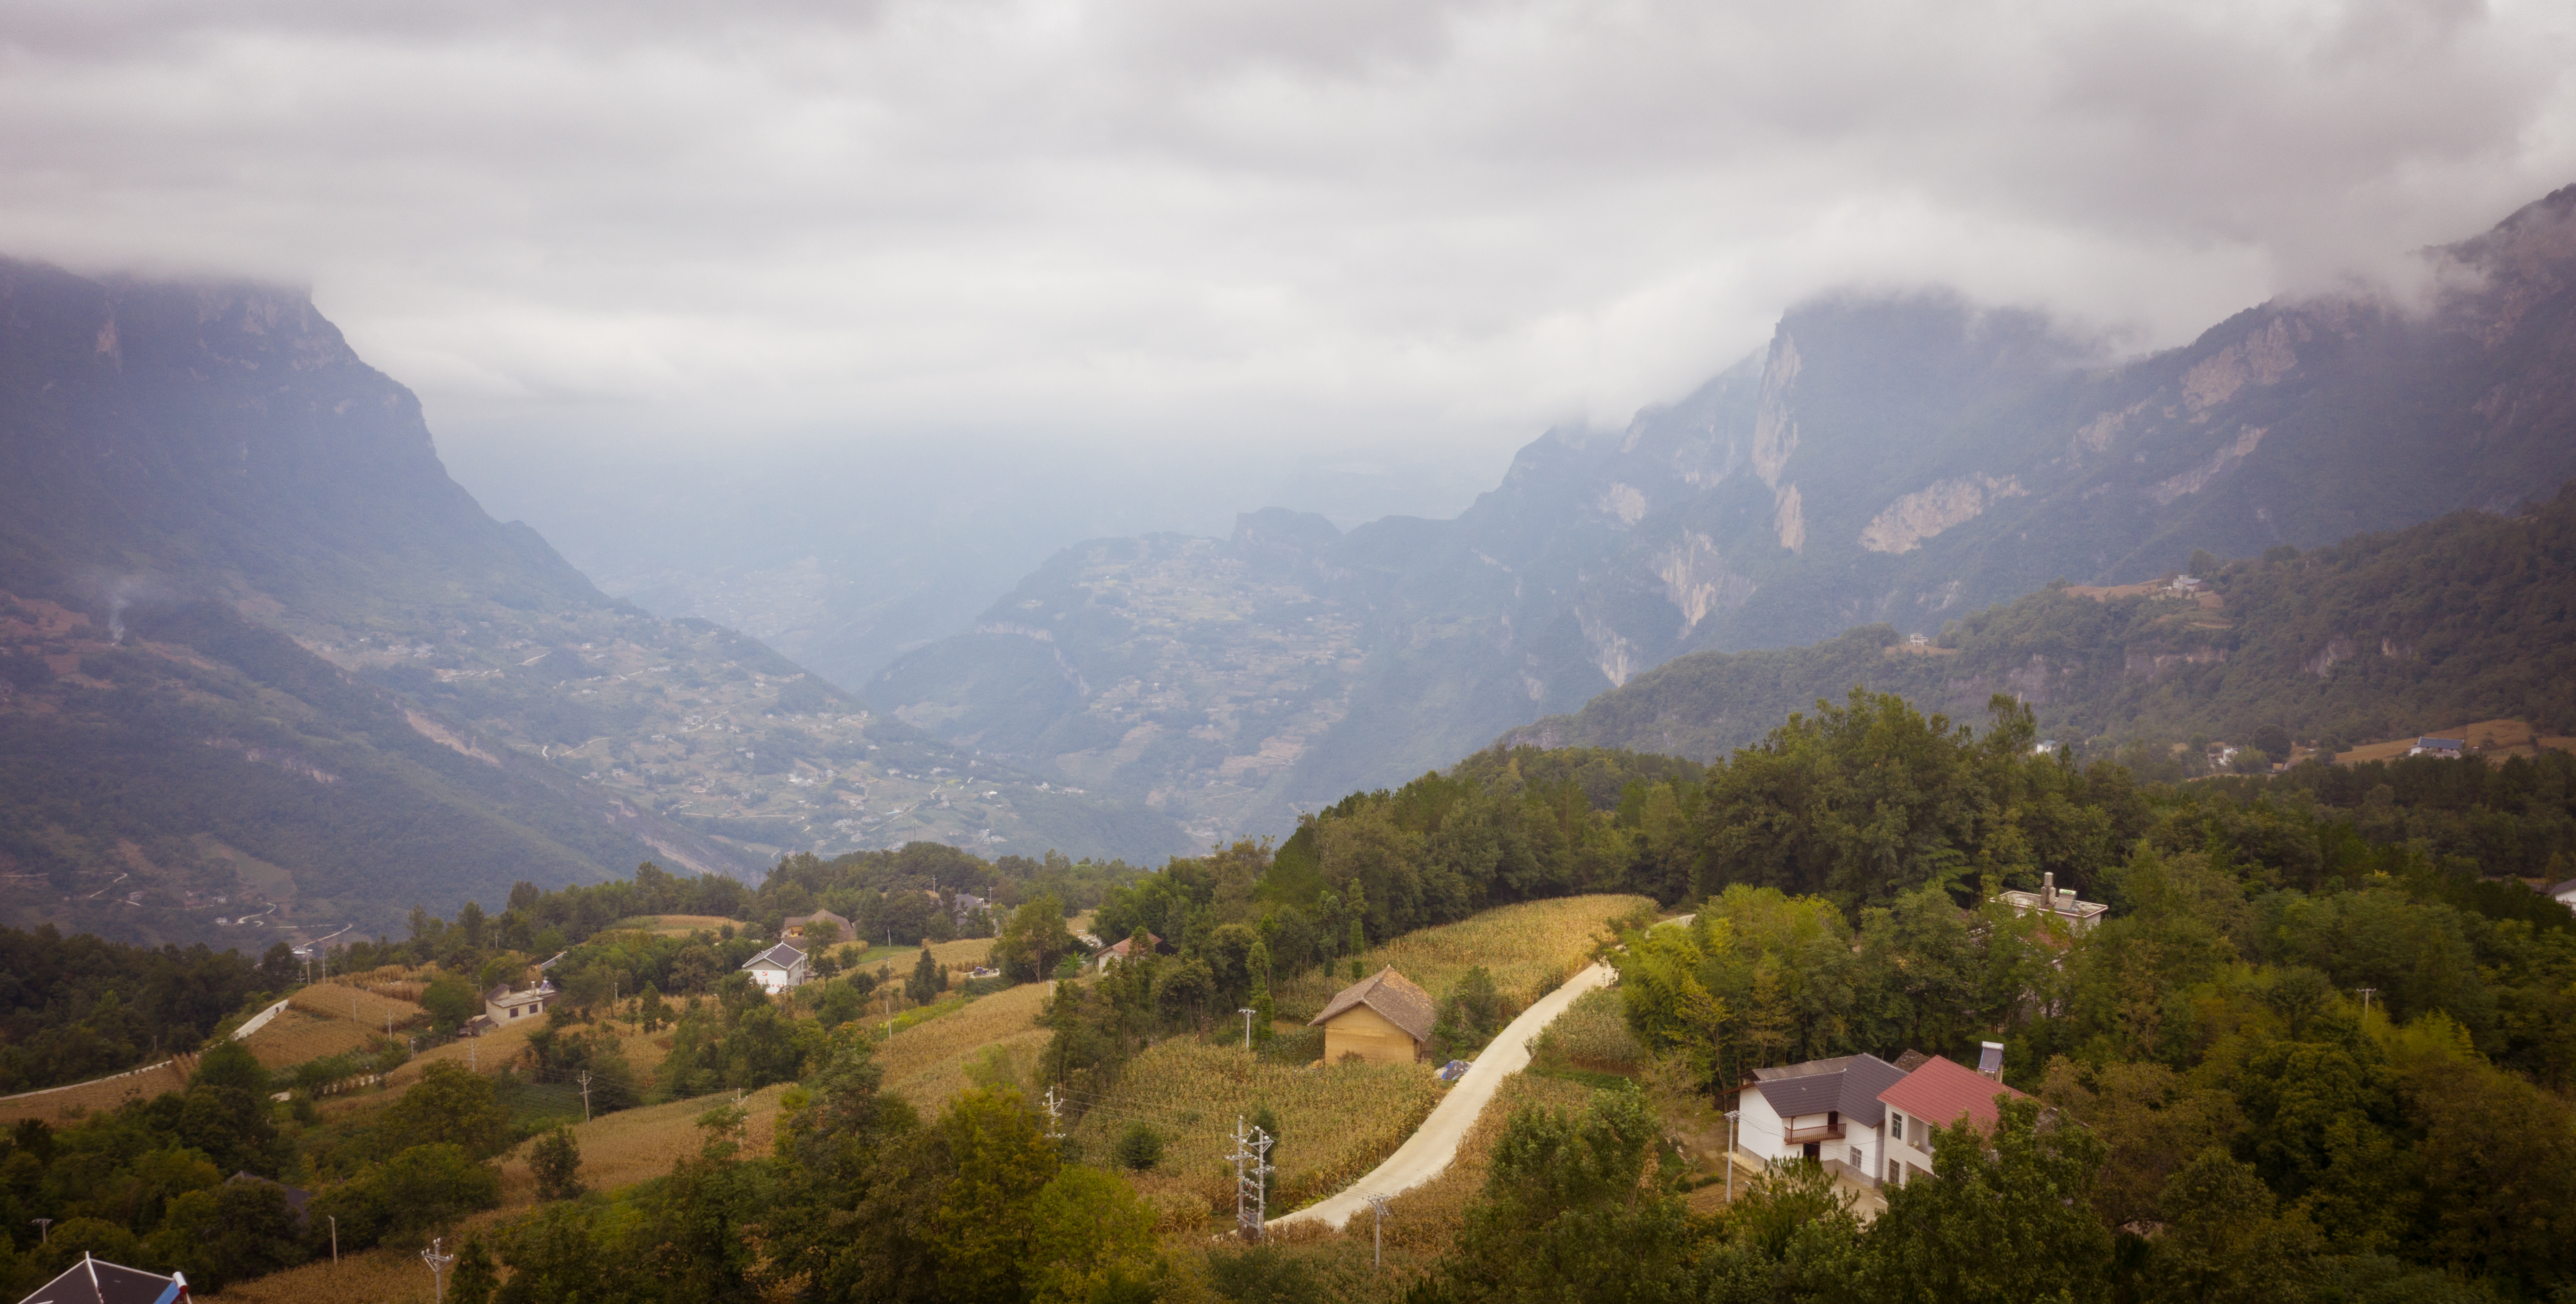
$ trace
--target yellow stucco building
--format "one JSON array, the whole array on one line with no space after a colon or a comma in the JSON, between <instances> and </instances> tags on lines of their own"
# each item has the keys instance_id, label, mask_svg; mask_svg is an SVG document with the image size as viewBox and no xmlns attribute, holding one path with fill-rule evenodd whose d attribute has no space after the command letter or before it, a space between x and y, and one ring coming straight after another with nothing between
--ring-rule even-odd
<instances>
[{"instance_id":1,"label":"yellow stucco building","mask_svg":"<svg viewBox=\"0 0 2576 1304\"><path fill-rule=\"evenodd\" d=\"M1369 1062L1410 1063L1423 1058L1436 1015L1436 1003L1429 993L1390 967L1338 993L1309 1025L1325 1028L1325 1062L1336 1063L1353 1054Z\"/></svg>"}]
</instances>

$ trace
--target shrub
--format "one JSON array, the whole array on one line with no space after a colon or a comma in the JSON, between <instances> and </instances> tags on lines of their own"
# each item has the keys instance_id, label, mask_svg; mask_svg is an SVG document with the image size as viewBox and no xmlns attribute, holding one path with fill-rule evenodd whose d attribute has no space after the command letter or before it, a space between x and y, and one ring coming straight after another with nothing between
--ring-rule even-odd
<instances>
[{"instance_id":1,"label":"shrub","mask_svg":"<svg viewBox=\"0 0 2576 1304\"><path fill-rule=\"evenodd\" d=\"M1158 1130L1145 1122L1133 1122L1119 1135L1112 1148L1113 1159L1122 1167L1132 1171L1147 1171L1159 1164L1166 1142Z\"/></svg>"},{"instance_id":2,"label":"shrub","mask_svg":"<svg viewBox=\"0 0 2576 1304\"><path fill-rule=\"evenodd\" d=\"M583 1193L584 1187L579 1177L581 1158L577 1142L567 1126L559 1124L535 1141L530 1149L529 1162L540 1200L558 1200L576 1197Z\"/></svg>"}]
</instances>

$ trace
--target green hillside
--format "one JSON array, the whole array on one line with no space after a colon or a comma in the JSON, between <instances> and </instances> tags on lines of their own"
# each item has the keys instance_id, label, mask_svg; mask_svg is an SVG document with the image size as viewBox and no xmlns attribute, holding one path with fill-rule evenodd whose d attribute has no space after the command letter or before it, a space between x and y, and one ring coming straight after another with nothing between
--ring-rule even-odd
<instances>
[{"instance_id":1,"label":"green hillside","mask_svg":"<svg viewBox=\"0 0 2576 1304\"><path fill-rule=\"evenodd\" d=\"M2332 748L2480 719L2519 717L2554 735L2576 730L2576 484L2514 516L2464 511L2407 530L2363 535L2308 553L2286 547L2214 568L2202 596L2153 592L2096 596L2061 584L1954 622L1925 648L1914 648L1883 624L1805 648L1683 656L1584 706L1504 735L1508 745L1626 747L1710 760L1758 739L1779 716L1860 685L1963 717L1995 692L2014 693L2034 707L2043 735L2096 748L2205 738L2244 744L2275 732Z\"/></svg>"}]
</instances>

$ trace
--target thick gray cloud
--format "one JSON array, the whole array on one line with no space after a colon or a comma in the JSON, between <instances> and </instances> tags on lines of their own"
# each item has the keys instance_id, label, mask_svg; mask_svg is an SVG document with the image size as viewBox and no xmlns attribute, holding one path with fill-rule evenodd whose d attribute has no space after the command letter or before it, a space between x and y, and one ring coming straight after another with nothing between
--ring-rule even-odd
<instances>
[{"instance_id":1,"label":"thick gray cloud","mask_svg":"<svg viewBox=\"0 0 2576 1304\"><path fill-rule=\"evenodd\" d=\"M2165 344L2267 294L2392 274L2404 250L2469 234L2576 173L2576 20L2562 0L2140 3L1710 3L1706 0L1135 0L991 0L603 5L17 0L0 29L0 249L81 264L243 272L306 281L369 357L421 390L443 428L632 429L684 439L794 431L1019 431L1069 440L1303 442L1322 448L1496 449L1568 415L1617 420L1757 345L1784 305L1837 285L1943 282Z\"/></svg>"}]
</instances>

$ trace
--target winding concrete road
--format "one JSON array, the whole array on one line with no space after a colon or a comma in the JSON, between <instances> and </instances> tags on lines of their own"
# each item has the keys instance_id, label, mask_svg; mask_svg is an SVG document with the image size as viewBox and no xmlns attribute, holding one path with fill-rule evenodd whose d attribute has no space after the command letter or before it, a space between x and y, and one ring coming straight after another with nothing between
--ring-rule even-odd
<instances>
[{"instance_id":1,"label":"winding concrete road","mask_svg":"<svg viewBox=\"0 0 2576 1304\"><path fill-rule=\"evenodd\" d=\"M1524 1011L1500 1032L1412 1136L1377 1168L1339 1193L1305 1208L1269 1221L1269 1227L1319 1222L1339 1231L1355 1213L1368 1209L1368 1195L1392 1196L1434 1180L1448 1167L1465 1137L1506 1077L1523 1069L1531 1059L1530 1042L1580 995L1609 984L1615 973L1607 965L1595 963Z\"/></svg>"},{"instance_id":2,"label":"winding concrete road","mask_svg":"<svg viewBox=\"0 0 2576 1304\"><path fill-rule=\"evenodd\" d=\"M1616 971L1596 962L1524 1011L1500 1032L1419 1128L1381 1165L1334 1196L1266 1223L1268 1227L1320 1222L1338 1232L1357 1211L1368 1208L1368 1196L1393 1196L1431 1181L1447 1169L1467 1134L1506 1077L1525 1068L1531 1059L1530 1045L1541 1030L1583 994L1610 984ZM1696 912L1658 922L1654 927L1690 925Z\"/></svg>"}]
</instances>

